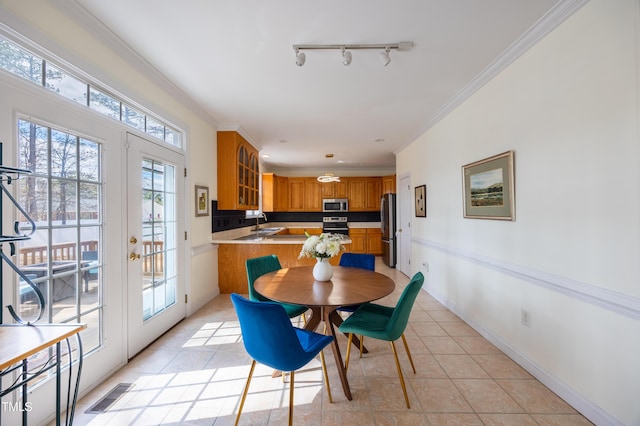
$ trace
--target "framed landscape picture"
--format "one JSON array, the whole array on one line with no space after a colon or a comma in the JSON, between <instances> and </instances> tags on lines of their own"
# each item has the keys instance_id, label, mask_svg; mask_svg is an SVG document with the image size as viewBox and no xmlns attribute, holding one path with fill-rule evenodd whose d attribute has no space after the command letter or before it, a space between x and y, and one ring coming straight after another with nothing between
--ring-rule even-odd
<instances>
[{"instance_id":1,"label":"framed landscape picture","mask_svg":"<svg viewBox=\"0 0 640 426\"><path fill-rule=\"evenodd\" d=\"M209 216L209 194L208 187L196 185L195 188L195 193L196 211L195 216Z\"/></svg>"},{"instance_id":2,"label":"framed landscape picture","mask_svg":"<svg viewBox=\"0 0 640 426\"><path fill-rule=\"evenodd\" d=\"M508 151L504 153L462 166L464 203L464 218L506 220L515 221L514 170L514 151Z\"/></svg>"},{"instance_id":3,"label":"framed landscape picture","mask_svg":"<svg viewBox=\"0 0 640 426\"><path fill-rule=\"evenodd\" d=\"M426 185L423 185L415 187L415 217L426 217Z\"/></svg>"}]
</instances>

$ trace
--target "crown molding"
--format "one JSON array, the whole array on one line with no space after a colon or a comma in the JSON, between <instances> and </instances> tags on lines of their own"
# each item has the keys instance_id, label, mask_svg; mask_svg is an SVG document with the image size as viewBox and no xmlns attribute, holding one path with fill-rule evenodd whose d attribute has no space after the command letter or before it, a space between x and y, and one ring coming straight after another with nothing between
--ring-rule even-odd
<instances>
[{"instance_id":1,"label":"crown molding","mask_svg":"<svg viewBox=\"0 0 640 426\"><path fill-rule=\"evenodd\" d=\"M170 95L196 113L200 118L216 127L218 126L218 120L162 73L104 25L80 4L75 0L51 0L51 4L58 10L106 46L132 66L143 74L152 82L163 89Z\"/></svg>"},{"instance_id":2,"label":"crown molding","mask_svg":"<svg viewBox=\"0 0 640 426\"><path fill-rule=\"evenodd\" d=\"M562 0L553 7L485 68L443 105L419 128L403 143L394 151L395 155L412 143L469 98L498 74L509 66L518 58L586 4L590 0Z\"/></svg>"}]
</instances>

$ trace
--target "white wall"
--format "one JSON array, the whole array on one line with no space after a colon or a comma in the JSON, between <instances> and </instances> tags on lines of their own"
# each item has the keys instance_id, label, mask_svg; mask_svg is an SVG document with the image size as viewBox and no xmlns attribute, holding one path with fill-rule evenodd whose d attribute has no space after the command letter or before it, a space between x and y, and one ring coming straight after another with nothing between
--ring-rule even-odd
<instances>
[{"instance_id":1,"label":"white wall","mask_svg":"<svg viewBox=\"0 0 640 426\"><path fill-rule=\"evenodd\" d=\"M427 219L413 218L412 266L428 262L427 289L597 424L640 425L640 260L640 222L639 61L640 6L637 0L592 0L397 156L397 175L411 173L412 185L427 184ZM515 151L516 221L510 222L463 218L461 166L509 150ZM522 309L530 315L530 327L521 324Z\"/></svg>"}]
</instances>

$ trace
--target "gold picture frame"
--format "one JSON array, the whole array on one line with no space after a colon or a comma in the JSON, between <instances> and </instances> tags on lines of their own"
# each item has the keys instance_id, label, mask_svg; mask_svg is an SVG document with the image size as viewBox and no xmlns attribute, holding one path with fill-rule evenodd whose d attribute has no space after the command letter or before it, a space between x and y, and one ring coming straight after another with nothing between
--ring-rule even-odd
<instances>
[{"instance_id":1,"label":"gold picture frame","mask_svg":"<svg viewBox=\"0 0 640 426\"><path fill-rule=\"evenodd\" d=\"M487 219L515 221L515 210L514 151L508 151L497 155L462 166L464 218Z\"/></svg>"},{"instance_id":2,"label":"gold picture frame","mask_svg":"<svg viewBox=\"0 0 640 426\"><path fill-rule=\"evenodd\" d=\"M209 188L205 186L195 185L195 216L209 216Z\"/></svg>"}]
</instances>

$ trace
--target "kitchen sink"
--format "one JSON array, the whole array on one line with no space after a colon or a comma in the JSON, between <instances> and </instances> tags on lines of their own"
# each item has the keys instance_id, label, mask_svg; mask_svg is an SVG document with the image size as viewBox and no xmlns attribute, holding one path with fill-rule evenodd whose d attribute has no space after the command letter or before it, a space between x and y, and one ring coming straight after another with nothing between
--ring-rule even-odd
<instances>
[{"instance_id":1,"label":"kitchen sink","mask_svg":"<svg viewBox=\"0 0 640 426\"><path fill-rule=\"evenodd\" d=\"M259 237L257 234L252 234L241 237L234 239L237 241L278 241L289 240L300 241L302 244L306 238L301 235L262 235L261 233Z\"/></svg>"},{"instance_id":2,"label":"kitchen sink","mask_svg":"<svg viewBox=\"0 0 640 426\"><path fill-rule=\"evenodd\" d=\"M252 241L259 241L263 239L263 237L259 237L255 234L251 234L241 237L236 238L233 240Z\"/></svg>"},{"instance_id":3,"label":"kitchen sink","mask_svg":"<svg viewBox=\"0 0 640 426\"><path fill-rule=\"evenodd\" d=\"M258 233L262 235L270 235L281 231L286 228L282 227L263 227L256 230L250 231L253 233Z\"/></svg>"}]
</instances>

